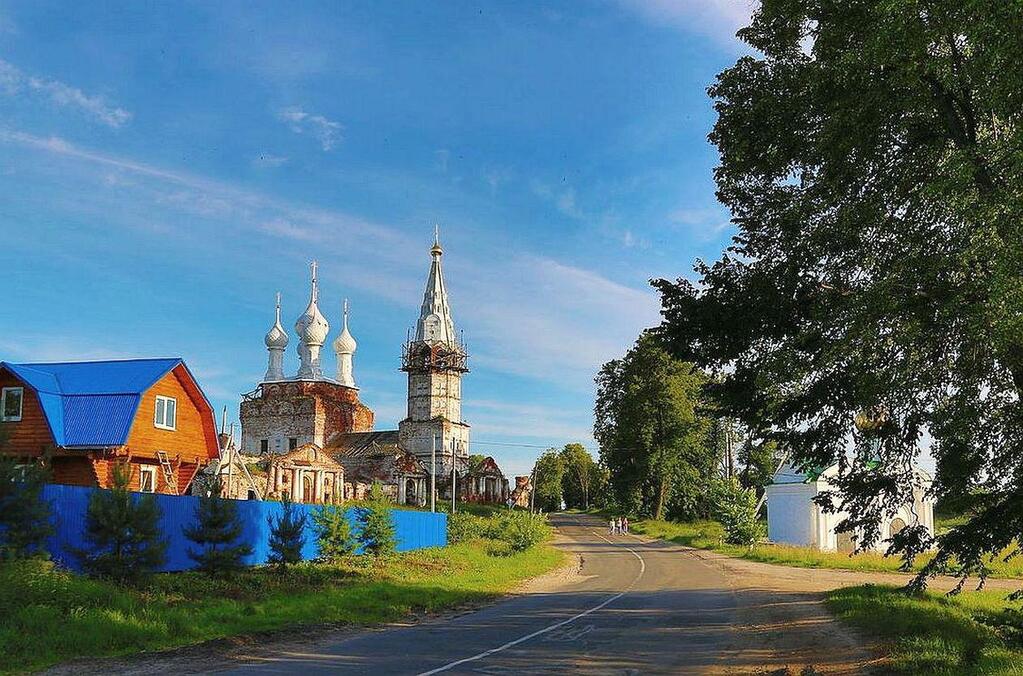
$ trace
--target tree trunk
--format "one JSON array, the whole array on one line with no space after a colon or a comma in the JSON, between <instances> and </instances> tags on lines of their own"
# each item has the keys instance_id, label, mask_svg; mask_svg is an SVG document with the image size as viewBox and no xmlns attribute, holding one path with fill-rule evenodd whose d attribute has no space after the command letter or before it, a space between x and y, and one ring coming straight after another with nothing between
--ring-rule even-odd
<instances>
[{"instance_id":1,"label":"tree trunk","mask_svg":"<svg viewBox=\"0 0 1023 676\"><path fill-rule=\"evenodd\" d=\"M662 478L659 486L654 518L661 521L662 517L667 488L667 478Z\"/></svg>"}]
</instances>

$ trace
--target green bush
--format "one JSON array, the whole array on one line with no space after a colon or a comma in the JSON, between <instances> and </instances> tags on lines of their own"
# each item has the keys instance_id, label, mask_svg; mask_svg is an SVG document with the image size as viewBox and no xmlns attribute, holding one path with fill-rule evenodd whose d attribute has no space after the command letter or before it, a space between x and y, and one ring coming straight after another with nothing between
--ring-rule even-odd
<instances>
[{"instance_id":1,"label":"green bush","mask_svg":"<svg viewBox=\"0 0 1023 676\"><path fill-rule=\"evenodd\" d=\"M752 549L765 535L763 524L757 518L756 510L758 499L754 490L741 488L736 480L721 482L716 491L716 505L717 517L725 530L725 541L729 544L742 546Z\"/></svg>"},{"instance_id":2,"label":"green bush","mask_svg":"<svg viewBox=\"0 0 1023 676\"><path fill-rule=\"evenodd\" d=\"M507 542L515 552L524 551L550 538L551 534L551 529L547 522L546 517L522 511L510 511L498 518L499 540Z\"/></svg>"},{"instance_id":3,"label":"green bush","mask_svg":"<svg viewBox=\"0 0 1023 676\"><path fill-rule=\"evenodd\" d=\"M465 512L457 512L448 516L448 543L453 544L474 540L488 538L489 519Z\"/></svg>"},{"instance_id":4,"label":"green bush","mask_svg":"<svg viewBox=\"0 0 1023 676\"><path fill-rule=\"evenodd\" d=\"M448 533L449 543L453 544L466 541L486 539L505 543L515 552L523 551L548 539L552 533L545 516L531 514L523 511L504 510L488 517L458 512L449 516Z\"/></svg>"}]
</instances>

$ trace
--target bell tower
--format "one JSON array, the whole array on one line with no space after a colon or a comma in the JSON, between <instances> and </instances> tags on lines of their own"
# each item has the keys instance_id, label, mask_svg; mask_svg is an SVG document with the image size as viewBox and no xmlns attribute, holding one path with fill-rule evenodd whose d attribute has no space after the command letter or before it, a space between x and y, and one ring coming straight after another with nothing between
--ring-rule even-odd
<instances>
[{"instance_id":1,"label":"bell tower","mask_svg":"<svg viewBox=\"0 0 1023 676\"><path fill-rule=\"evenodd\" d=\"M461 376L468 371L466 350L456 335L443 276L441 261L443 253L437 232L430 252L432 261L414 337L406 342L402 351L402 370L408 374L407 417L399 423L399 444L409 452L428 459L435 446L439 460L450 469L450 457L467 457L469 450L469 426L461 418Z\"/></svg>"}]
</instances>

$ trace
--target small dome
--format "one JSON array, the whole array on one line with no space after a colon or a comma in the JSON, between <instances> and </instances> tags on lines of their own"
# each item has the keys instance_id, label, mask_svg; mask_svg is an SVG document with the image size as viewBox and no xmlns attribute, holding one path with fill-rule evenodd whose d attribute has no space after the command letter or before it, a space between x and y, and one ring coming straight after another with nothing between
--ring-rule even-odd
<instances>
[{"instance_id":1,"label":"small dome","mask_svg":"<svg viewBox=\"0 0 1023 676\"><path fill-rule=\"evenodd\" d=\"M318 308L314 297L305 311L298 319L295 325L295 329L300 339L303 343L315 345L322 345L326 340L329 330L329 324Z\"/></svg>"},{"instance_id":2,"label":"small dome","mask_svg":"<svg viewBox=\"0 0 1023 676\"><path fill-rule=\"evenodd\" d=\"M278 348L282 349L287 347L289 340L288 336L281 323L280 316L280 295L278 292L276 306L276 316L274 324L267 333L265 337L265 344L267 348Z\"/></svg>"},{"instance_id":3,"label":"small dome","mask_svg":"<svg viewBox=\"0 0 1023 676\"><path fill-rule=\"evenodd\" d=\"M341 333L335 340L333 344L335 353L340 354L353 354L356 350L358 344L348 329L348 303L346 299L343 306L343 328Z\"/></svg>"},{"instance_id":4,"label":"small dome","mask_svg":"<svg viewBox=\"0 0 1023 676\"><path fill-rule=\"evenodd\" d=\"M265 343L267 348L278 348L282 349L287 347L289 340L288 336L278 320L267 333L265 337Z\"/></svg>"},{"instance_id":5,"label":"small dome","mask_svg":"<svg viewBox=\"0 0 1023 676\"><path fill-rule=\"evenodd\" d=\"M355 352L357 347L357 343L346 326L341 334L334 341L333 346L336 353L343 354L350 354Z\"/></svg>"}]
</instances>

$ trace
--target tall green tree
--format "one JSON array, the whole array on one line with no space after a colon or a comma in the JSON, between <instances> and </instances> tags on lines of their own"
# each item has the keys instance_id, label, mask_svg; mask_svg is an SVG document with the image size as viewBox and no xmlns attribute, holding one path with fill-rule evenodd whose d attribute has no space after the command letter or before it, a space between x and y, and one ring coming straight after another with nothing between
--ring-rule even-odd
<instances>
[{"instance_id":1,"label":"tall green tree","mask_svg":"<svg viewBox=\"0 0 1023 676\"><path fill-rule=\"evenodd\" d=\"M565 471L564 465L557 449L551 448L546 451L537 459L532 473L533 493L533 503L535 508L550 512L560 510L562 503L562 482Z\"/></svg>"},{"instance_id":2,"label":"tall green tree","mask_svg":"<svg viewBox=\"0 0 1023 676\"><path fill-rule=\"evenodd\" d=\"M125 582L135 581L158 568L164 563L167 541L163 536L159 526L161 510L153 495L129 493L130 466L118 462L112 468L112 489L97 489L90 495L85 522L85 539L88 546L77 552L83 567L89 574Z\"/></svg>"},{"instance_id":3,"label":"tall green tree","mask_svg":"<svg viewBox=\"0 0 1023 676\"><path fill-rule=\"evenodd\" d=\"M243 558L253 553L252 547L244 543L236 542L243 532L243 525L240 519L236 502L222 497L222 484L219 476L212 480L208 496L199 498L195 513L195 523L183 528L184 535L198 546L198 549L189 548L188 555L197 565L197 569L211 576L230 574L244 568Z\"/></svg>"},{"instance_id":4,"label":"tall green tree","mask_svg":"<svg viewBox=\"0 0 1023 676\"><path fill-rule=\"evenodd\" d=\"M578 443L569 443L559 453L563 470L563 474L561 483L563 500L568 508L589 509L594 490L599 490L602 478L602 474L599 467L585 447Z\"/></svg>"},{"instance_id":5,"label":"tall green tree","mask_svg":"<svg viewBox=\"0 0 1023 676\"><path fill-rule=\"evenodd\" d=\"M607 467L617 503L628 512L650 514L656 518L692 516L706 500L705 486L716 469L717 452L709 442L710 420L700 409L702 390L707 378L691 364L677 360L667 353L653 335L645 332L624 358L605 364L596 378L597 388L594 435L600 445L603 464Z\"/></svg>"},{"instance_id":6,"label":"tall green tree","mask_svg":"<svg viewBox=\"0 0 1023 676\"><path fill-rule=\"evenodd\" d=\"M880 540L879 517L911 498L922 437L929 434L936 465L934 489L939 498L954 498L982 486L993 499L966 524L937 539L938 552L924 576L956 560L963 574L985 574L984 558L1023 537L1018 505L1023 503L1023 195L1023 59L1023 9L1003 0L910 2L797 0L764 0L741 37L756 50L720 74L710 91L718 116L711 138L721 154L715 177L720 201L730 209L737 231L733 244L715 264L698 264L699 283L661 281L665 336L675 355L729 375L716 393L729 413L784 444L798 464L820 466L840 462L839 495L822 497L851 514L844 527L858 529L862 547ZM910 558L933 543L923 527L911 525L892 540L890 550ZM846 459L846 447L870 448L870 461Z\"/></svg>"}]
</instances>

